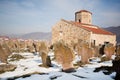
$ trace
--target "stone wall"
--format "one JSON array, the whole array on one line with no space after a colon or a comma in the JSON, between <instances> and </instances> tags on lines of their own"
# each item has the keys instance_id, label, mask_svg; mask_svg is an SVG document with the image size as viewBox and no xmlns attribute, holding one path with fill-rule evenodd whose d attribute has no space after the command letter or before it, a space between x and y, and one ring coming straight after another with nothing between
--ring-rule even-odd
<instances>
[{"instance_id":1,"label":"stone wall","mask_svg":"<svg viewBox=\"0 0 120 80\"><path fill-rule=\"evenodd\" d=\"M116 45L116 35L111 35L99 34L95 34L91 32L79 27L74 24L71 23L71 22L61 19L63 20L61 20L52 27L52 44L56 42L57 41L62 40L66 43L72 45L73 43L77 43L79 39L83 40L87 42L91 45L91 43L93 44L94 42L96 47L97 46L100 44L104 44L105 42L109 42L115 45L114 46ZM90 26L88 27L96 28L97 28L97 27L93 25L94 26Z\"/></svg>"},{"instance_id":2,"label":"stone wall","mask_svg":"<svg viewBox=\"0 0 120 80\"><path fill-rule=\"evenodd\" d=\"M92 24L92 17L91 13L87 12L79 12L81 13L76 13L75 16L77 22L79 22L87 24Z\"/></svg>"},{"instance_id":3,"label":"stone wall","mask_svg":"<svg viewBox=\"0 0 120 80\"><path fill-rule=\"evenodd\" d=\"M91 41L92 43L94 39L95 41L96 46L100 44L104 44L104 42L109 42L115 45L114 46L116 45L116 36L114 35L109 35L97 34L91 34Z\"/></svg>"},{"instance_id":4,"label":"stone wall","mask_svg":"<svg viewBox=\"0 0 120 80\"><path fill-rule=\"evenodd\" d=\"M74 43L72 42L77 43L78 41L78 39L80 39L84 40L88 42L90 42L90 32L81 28L77 27L73 24L67 21L63 20L62 20L57 23L52 27L52 43L56 43L54 42L58 41L62 39L65 43L70 44Z\"/></svg>"}]
</instances>

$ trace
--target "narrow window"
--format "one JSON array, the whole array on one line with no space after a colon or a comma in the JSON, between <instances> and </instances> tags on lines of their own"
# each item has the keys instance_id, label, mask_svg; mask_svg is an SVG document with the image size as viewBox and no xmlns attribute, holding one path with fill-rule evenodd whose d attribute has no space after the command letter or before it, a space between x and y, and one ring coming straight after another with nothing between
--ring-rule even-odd
<instances>
[{"instance_id":1,"label":"narrow window","mask_svg":"<svg viewBox=\"0 0 120 80\"><path fill-rule=\"evenodd\" d=\"M93 43L94 43L94 47L96 42L95 39Z\"/></svg>"},{"instance_id":2,"label":"narrow window","mask_svg":"<svg viewBox=\"0 0 120 80\"><path fill-rule=\"evenodd\" d=\"M106 41L104 43L105 45L110 43Z\"/></svg>"}]
</instances>

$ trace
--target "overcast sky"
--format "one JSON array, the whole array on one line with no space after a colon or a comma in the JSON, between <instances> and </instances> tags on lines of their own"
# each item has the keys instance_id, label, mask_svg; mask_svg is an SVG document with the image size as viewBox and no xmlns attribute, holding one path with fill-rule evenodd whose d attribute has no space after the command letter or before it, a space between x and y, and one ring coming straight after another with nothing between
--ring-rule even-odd
<instances>
[{"instance_id":1,"label":"overcast sky","mask_svg":"<svg viewBox=\"0 0 120 80\"><path fill-rule=\"evenodd\" d=\"M52 27L55 23L61 19L70 20L74 21L74 14L75 12L80 10L83 9L87 10L93 13L92 18L94 26L95 25L97 25L101 27L118 26L120 26L120 0L0 0L0 33L3 34L9 34L13 33L17 34L21 33L38 32L50 32Z\"/></svg>"}]
</instances>

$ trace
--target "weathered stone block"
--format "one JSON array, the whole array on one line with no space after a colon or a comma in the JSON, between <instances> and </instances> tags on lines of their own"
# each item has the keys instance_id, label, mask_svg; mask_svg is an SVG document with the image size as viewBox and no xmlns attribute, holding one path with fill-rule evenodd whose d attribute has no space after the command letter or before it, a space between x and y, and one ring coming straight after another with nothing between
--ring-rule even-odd
<instances>
[{"instance_id":1,"label":"weathered stone block","mask_svg":"<svg viewBox=\"0 0 120 80\"><path fill-rule=\"evenodd\" d=\"M72 68L74 68L72 62L74 58L74 56L73 51L62 42L56 42L58 43L54 44L54 50L55 58L58 63L62 65L63 71L68 70Z\"/></svg>"},{"instance_id":2,"label":"weathered stone block","mask_svg":"<svg viewBox=\"0 0 120 80\"><path fill-rule=\"evenodd\" d=\"M120 45L118 45L116 49L116 55L119 56L120 56Z\"/></svg>"},{"instance_id":3,"label":"weathered stone block","mask_svg":"<svg viewBox=\"0 0 120 80\"><path fill-rule=\"evenodd\" d=\"M0 73L2 73L8 71L12 71L17 67L15 65L9 64L1 64L0 67Z\"/></svg>"},{"instance_id":4,"label":"weathered stone block","mask_svg":"<svg viewBox=\"0 0 120 80\"><path fill-rule=\"evenodd\" d=\"M3 62L7 63L7 56L4 51L1 45L0 46L0 61Z\"/></svg>"},{"instance_id":5,"label":"weathered stone block","mask_svg":"<svg viewBox=\"0 0 120 80\"><path fill-rule=\"evenodd\" d=\"M44 67L51 67L51 62L50 57L46 54L48 53L41 52L42 64Z\"/></svg>"},{"instance_id":6,"label":"weathered stone block","mask_svg":"<svg viewBox=\"0 0 120 80\"><path fill-rule=\"evenodd\" d=\"M107 44L106 43L104 50L104 52L107 58L110 59L111 59L111 57L115 52L115 46L114 48L113 44L109 44L111 43Z\"/></svg>"}]
</instances>

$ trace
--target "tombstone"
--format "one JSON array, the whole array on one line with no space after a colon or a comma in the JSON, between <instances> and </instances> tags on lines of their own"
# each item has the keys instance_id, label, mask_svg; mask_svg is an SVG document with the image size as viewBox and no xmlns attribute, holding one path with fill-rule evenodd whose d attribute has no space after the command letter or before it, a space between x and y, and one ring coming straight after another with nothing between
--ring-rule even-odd
<instances>
[{"instance_id":1,"label":"tombstone","mask_svg":"<svg viewBox=\"0 0 120 80\"><path fill-rule=\"evenodd\" d=\"M7 57L8 56L11 54L12 54L12 53L6 43L4 43L3 42L2 47Z\"/></svg>"},{"instance_id":2,"label":"tombstone","mask_svg":"<svg viewBox=\"0 0 120 80\"><path fill-rule=\"evenodd\" d=\"M35 50L35 52L39 52L37 50L37 43L33 42L33 46Z\"/></svg>"},{"instance_id":3,"label":"tombstone","mask_svg":"<svg viewBox=\"0 0 120 80\"><path fill-rule=\"evenodd\" d=\"M115 46L114 48L113 44L107 43L109 44L106 44L104 48L104 52L106 56L107 59L108 57L108 60L112 58L111 57L115 52Z\"/></svg>"},{"instance_id":4,"label":"tombstone","mask_svg":"<svg viewBox=\"0 0 120 80\"><path fill-rule=\"evenodd\" d=\"M25 42L23 41L19 41L19 47L20 45L19 49L20 47L20 52L25 52L25 47L26 49Z\"/></svg>"},{"instance_id":5,"label":"tombstone","mask_svg":"<svg viewBox=\"0 0 120 80\"><path fill-rule=\"evenodd\" d=\"M35 51L35 50L33 46L27 46L28 50L30 53L34 53Z\"/></svg>"},{"instance_id":6,"label":"tombstone","mask_svg":"<svg viewBox=\"0 0 120 80\"><path fill-rule=\"evenodd\" d=\"M63 71L66 71L64 72L74 69L72 62L74 59L74 55L72 50L64 44L62 43L64 42L58 42L54 44L54 50L55 58L59 65L60 63L62 66Z\"/></svg>"},{"instance_id":7,"label":"tombstone","mask_svg":"<svg viewBox=\"0 0 120 80\"><path fill-rule=\"evenodd\" d=\"M13 40L9 40L8 45L9 49L10 47L11 52L15 52L16 48L15 43Z\"/></svg>"},{"instance_id":8,"label":"tombstone","mask_svg":"<svg viewBox=\"0 0 120 80\"><path fill-rule=\"evenodd\" d=\"M13 47L13 44L11 40L9 40L9 42L7 44L10 49Z\"/></svg>"},{"instance_id":9,"label":"tombstone","mask_svg":"<svg viewBox=\"0 0 120 80\"><path fill-rule=\"evenodd\" d=\"M20 48L19 41L15 39L16 40L13 40L15 48L14 47L14 52L20 53L18 52L20 52Z\"/></svg>"},{"instance_id":10,"label":"tombstone","mask_svg":"<svg viewBox=\"0 0 120 80\"><path fill-rule=\"evenodd\" d=\"M44 52L44 53L48 53L48 49L47 45L43 40L40 44L39 49L39 53Z\"/></svg>"},{"instance_id":11,"label":"tombstone","mask_svg":"<svg viewBox=\"0 0 120 80\"><path fill-rule=\"evenodd\" d=\"M7 56L4 51L0 43L0 61L6 63L7 63Z\"/></svg>"},{"instance_id":12,"label":"tombstone","mask_svg":"<svg viewBox=\"0 0 120 80\"><path fill-rule=\"evenodd\" d=\"M100 49L99 48L99 53L100 55L104 55L105 53L104 54L104 49L105 45L99 45Z\"/></svg>"},{"instance_id":13,"label":"tombstone","mask_svg":"<svg viewBox=\"0 0 120 80\"><path fill-rule=\"evenodd\" d=\"M17 66L16 65L8 64L0 64L0 74L6 72L7 71L11 71L15 70Z\"/></svg>"},{"instance_id":14,"label":"tombstone","mask_svg":"<svg viewBox=\"0 0 120 80\"><path fill-rule=\"evenodd\" d=\"M115 80L120 80L120 56L116 56L115 60L112 61L113 65L113 67L112 65L113 69L116 73Z\"/></svg>"},{"instance_id":15,"label":"tombstone","mask_svg":"<svg viewBox=\"0 0 120 80\"><path fill-rule=\"evenodd\" d=\"M94 48L95 54L94 52L94 57L100 57L100 51L99 53L100 47L99 46L95 46Z\"/></svg>"},{"instance_id":16,"label":"tombstone","mask_svg":"<svg viewBox=\"0 0 120 80\"><path fill-rule=\"evenodd\" d=\"M94 57L96 52L94 48L88 48L88 53L87 51L88 55L88 58L90 58Z\"/></svg>"},{"instance_id":17,"label":"tombstone","mask_svg":"<svg viewBox=\"0 0 120 80\"><path fill-rule=\"evenodd\" d=\"M48 53L41 52L42 64L44 67L51 67L51 62L50 57L46 54Z\"/></svg>"},{"instance_id":18,"label":"tombstone","mask_svg":"<svg viewBox=\"0 0 120 80\"><path fill-rule=\"evenodd\" d=\"M35 52L39 52L39 48L41 43L40 41L34 41L33 44L34 49L35 47Z\"/></svg>"},{"instance_id":19,"label":"tombstone","mask_svg":"<svg viewBox=\"0 0 120 80\"><path fill-rule=\"evenodd\" d=\"M84 63L88 63L89 56L88 53L88 45L86 44L82 44L81 50L80 54L81 52L81 62Z\"/></svg>"},{"instance_id":20,"label":"tombstone","mask_svg":"<svg viewBox=\"0 0 120 80\"><path fill-rule=\"evenodd\" d=\"M120 56L120 45L118 45L116 49L116 55L119 56Z\"/></svg>"},{"instance_id":21,"label":"tombstone","mask_svg":"<svg viewBox=\"0 0 120 80\"><path fill-rule=\"evenodd\" d=\"M77 45L78 51L78 55L81 56L81 62L84 64L89 63L88 59L91 57L92 57L93 53L92 54L92 49L90 48L89 47L88 43L87 43L83 41L79 43L81 44L78 46Z\"/></svg>"},{"instance_id":22,"label":"tombstone","mask_svg":"<svg viewBox=\"0 0 120 80\"><path fill-rule=\"evenodd\" d=\"M26 44L28 51L29 52L34 53L35 51L35 49L33 45L33 40L28 40L26 43Z\"/></svg>"}]
</instances>

